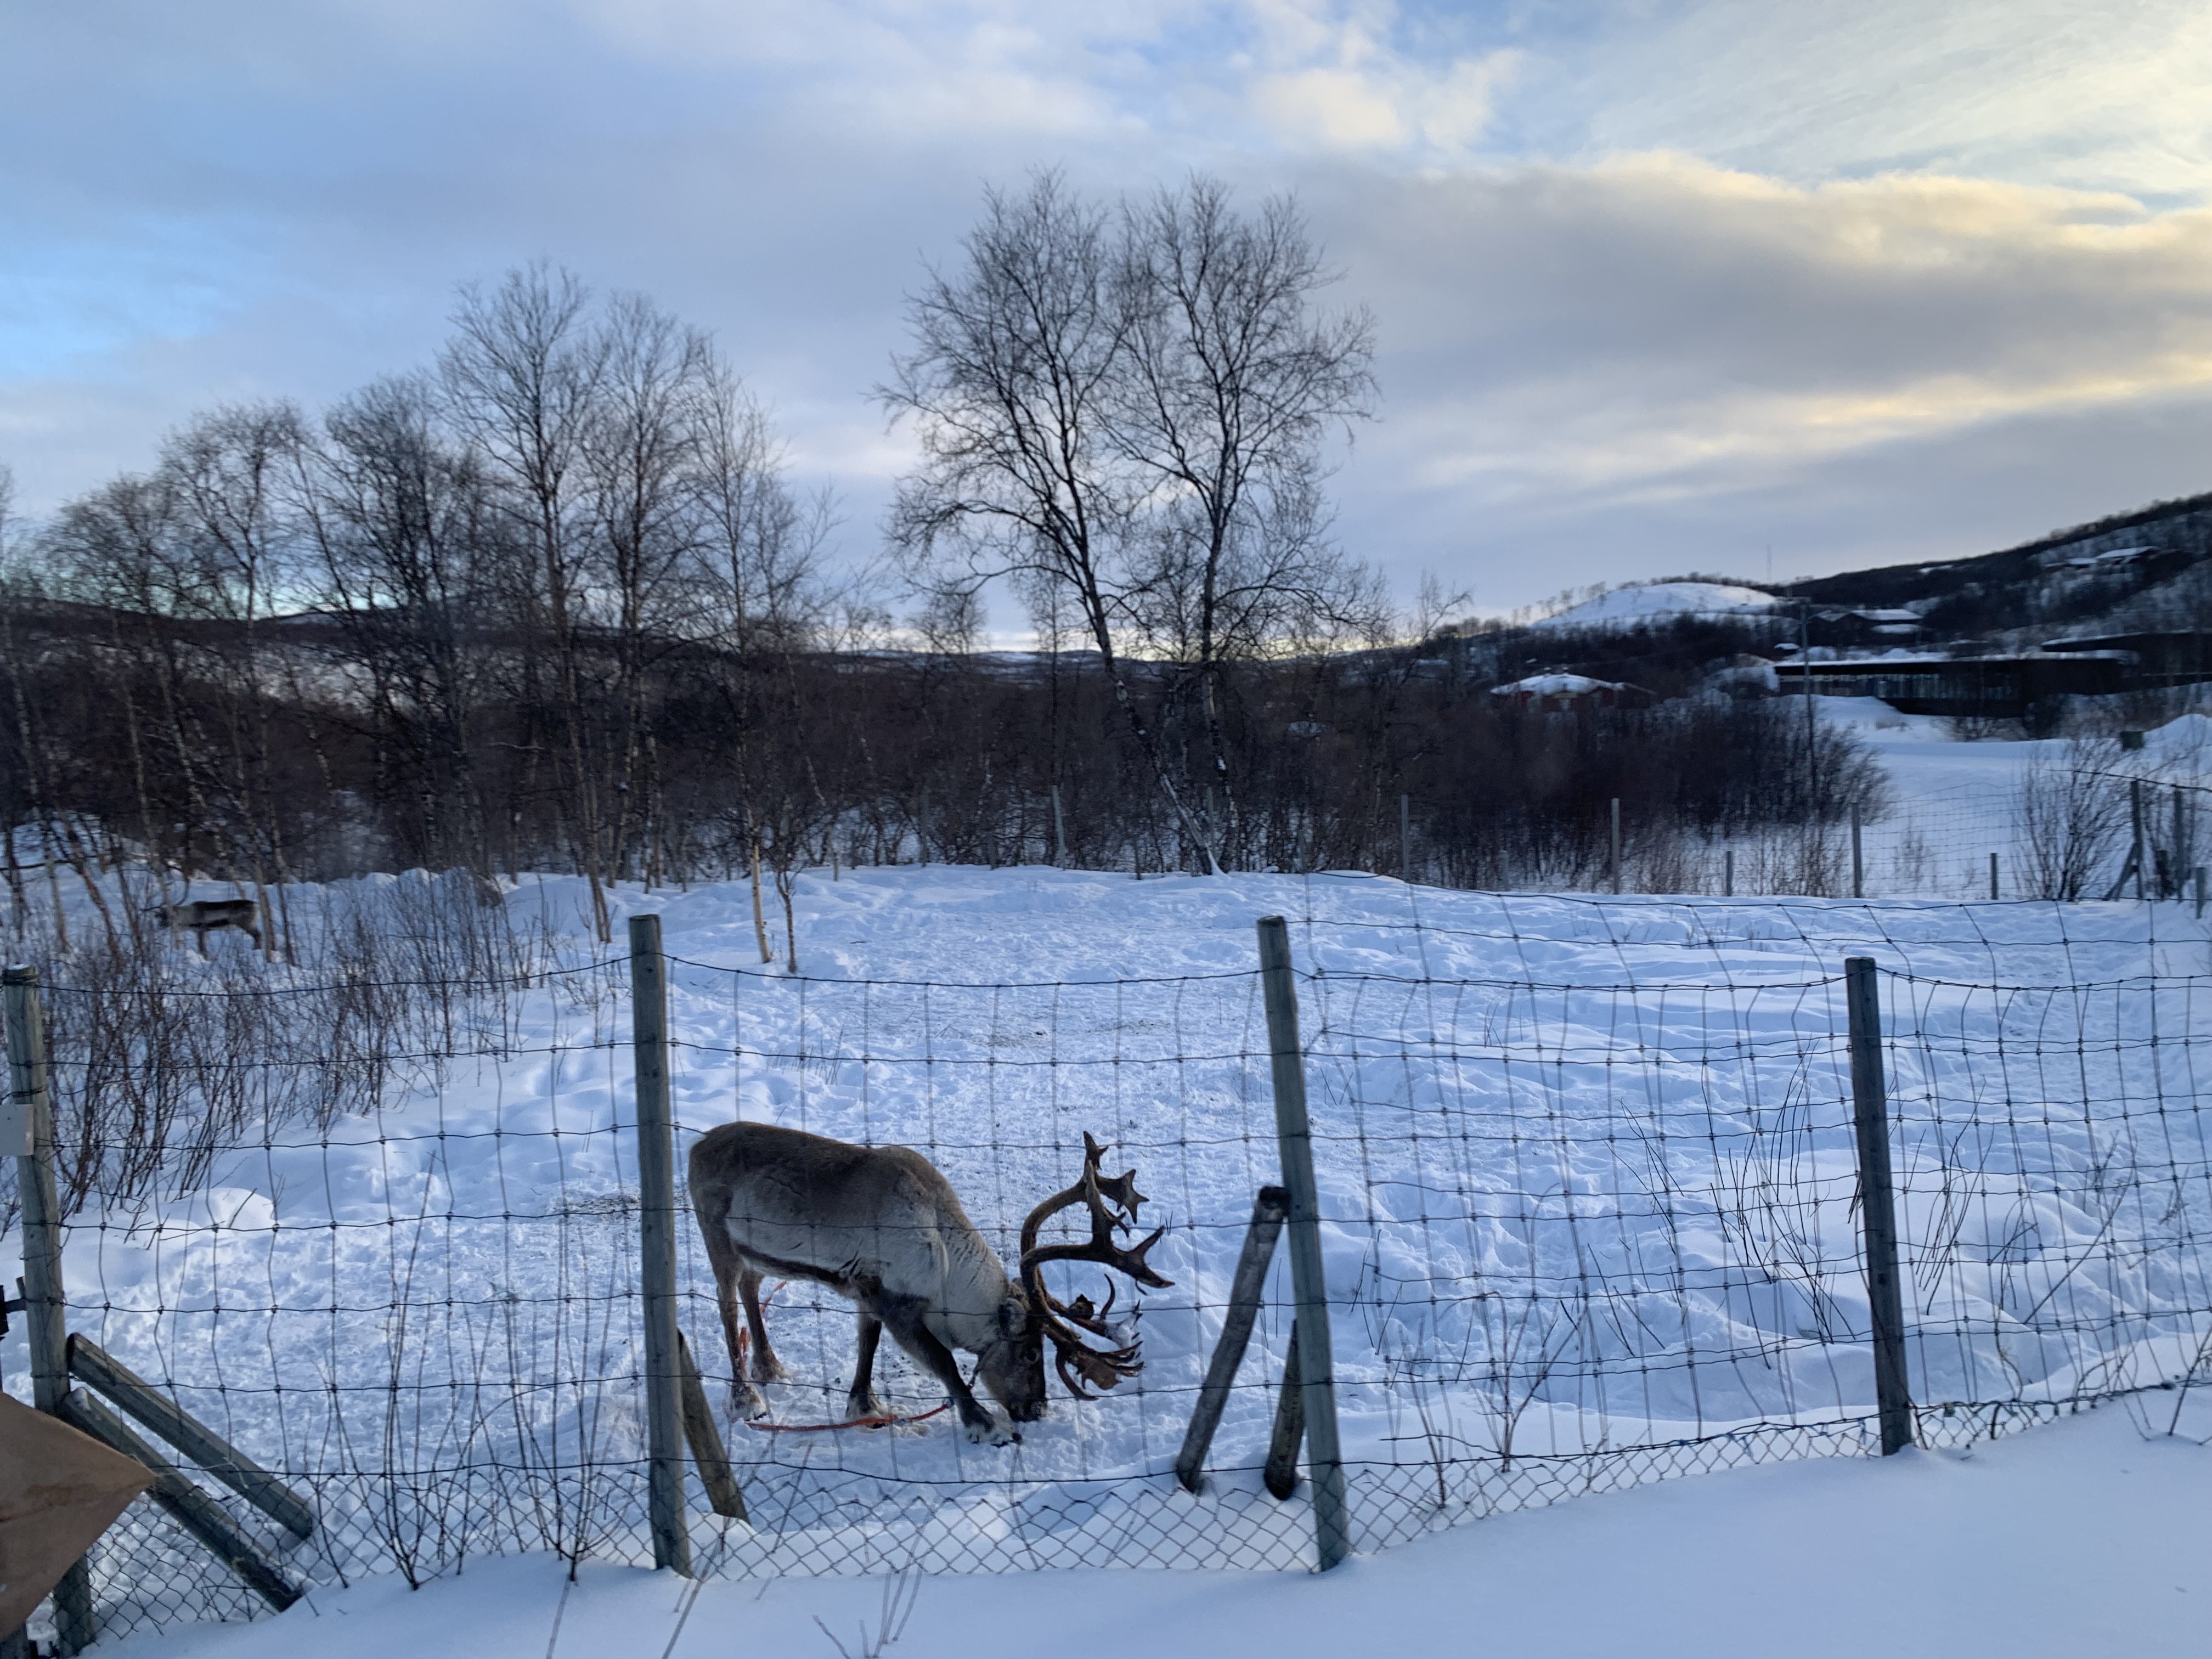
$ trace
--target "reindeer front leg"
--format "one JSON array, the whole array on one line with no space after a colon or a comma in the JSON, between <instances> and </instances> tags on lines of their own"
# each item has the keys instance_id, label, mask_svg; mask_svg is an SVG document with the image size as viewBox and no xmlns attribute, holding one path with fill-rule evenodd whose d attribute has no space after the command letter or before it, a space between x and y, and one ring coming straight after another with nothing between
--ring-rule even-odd
<instances>
[{"instance_id":1,"label":"reindeer front leg","mask_svg":"<svg viewBox=\"0 0 2212 1659\"><path fill-rule=\"evenodd\" d=\"M1001 1446L1019 1442L1020 1434L997 1419L977 1401L960 1373L955 1356L924 1324L924 1304L914 1298L885 1297L872 1310L904 1350L943 1383L970 1442Z\"/></svg>"},{"instance_id":2,"label":"reindeer front leg","mask_svg":"<svg viewBox=\"0 0 2212 1659\"><path fill-rule=\"evenodd\" d=\"M883 1323L876 1316L864 1309L858 1313L855 1367L848 1403L848 1417L855 1419L879 1417L888 1414L872 1389L872 1370Z\"/></svg>"}]
</instances>

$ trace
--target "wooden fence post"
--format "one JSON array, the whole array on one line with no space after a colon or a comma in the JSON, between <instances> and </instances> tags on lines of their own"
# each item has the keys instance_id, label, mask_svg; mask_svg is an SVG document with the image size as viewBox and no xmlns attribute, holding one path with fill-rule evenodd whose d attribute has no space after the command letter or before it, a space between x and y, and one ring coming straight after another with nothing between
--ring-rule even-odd
<instances>
[{"instance_id":1,"label":"wooden fence post","mask_svg":"<svg viewBox=\"0 0 2212 1659\"><path fill-rule=\"evenodd\" d=\"M2184 897L2185 872L2187 866L2191 827L2184 789L2177 784L2172 790L2171 857L2168 861L2167 890L2160 896L2175 898Z\"/></svg>"},{"instance_id":2,"label":"wooden fence post","mask_svg":"<svg viewBox=\"0 0 2212 1659\"><path fill-rule=\"evenodd\" d=\"M1735 893L1735 853L1733 848L1724 848L1723 856L1723 896L1733 897Z\"/></svg>"},{"instance_id":3,"label":"wooden fence post","mask_svg":"<svg viewBox=\"0 0 2212 1659\"><path fill-rule=\"evenodd\" d=\"M1288 1228L1300 1350L1298 1370L1316 1527L1317 1569L1326 1571L1350 1553L1350 1528L1334 1392L1333 1355L1295 987L1286 921L1277 915L1259 920L1257 927L1280 1156L1288 1202Z\"/></svg>"},{"instance_id":4,"label":"wooden fence post","mask_svg":"<svg viewBox=\"0 0 2212 1659\"><path fill-rule=\"evenodd\" d=\"M1989 869L1990 900L1999 901L2001 896L1999 854L1993 851L1989 855Z\"/></svg>"},{"instance_id":5,"label":"wooden fence post","mask_svg":"<svg viewBox=\"0 0 2212 1659\"><path fill-rule=\"evenodd\" d=\"M1410 884L1413 879L1410 825L1410 799L1408 794L1401 793L1400 799L1399 830L1401 881Z\"/></svg>"},{"instance_id":6,"label":"wooden fence post","mask_svg":"<svg viewBox=\"0 0 2212 1659\"><path fill-rule=\"evenodd\" d=\"M0 1002L4 1002L10 1117L19 1121L17 1172L22 1234L23 1304L35 1408L59 1416L69 1392L65 1299L61 1257L61 1212L51 1161L53 1139L39 976L35 967L17 964L0 971ZM82 1559L69 1568L52 1592L59 1654L72 1656L90 1644L94 1638L90 1577Z\"/></svg>"},{"instance_id":7,"label":"wooden fence post","mask_svg":"<svg viewBox=\"0 0 2212 1659\"><path fill-rule=\"evenodd\" d=\"M1860 1195L1865 1267L1870 1310L1877 1402L1883 1455L1892 1455L1913 1444L1913 1413L1909 1385L1881 1028L1877 969L1873 958L1855 957L1845 961L1847 1013L1853 1105L1860 1173Z\"/></svg>"},{"instance_id":8,"label":"wooden fence post","mask_svg":"<svg viewBox=\"0 0 2212 1659\"><path fill-rule=\"evenodd\" d=\"M1860 807L1855 804L1851 809L1850 822L1852 870L1852 897L1856 900L1864 898L1863 843L1863 819Z\"/></svg>"},{"instance_id":9,"label":"wooden fence post","mask_svg":"<svg viewBox=\"0 0 2212 1659\"><path fill-rule=\"evenodd\" d=\"M1621 805L1618 797L1610 799L1610 821L1609 877L1610 891L1617 896L1622 891L1622 860Z\"/></svg>"},{"instance_id":10,"label":"wooden fence post","mask_svg":"<svg viewBox=\"0 0 2212 1659\"><path fill-rule=\"evenodd\" d=\"M2130 783L2131 861L2136 899L2142 902L2146 896L2145 824L2142 782L2134 779Z\"/></svg>"},{"instance_id":11,"label":"wooden fence post","mask_svg":"<svg viewBox=\"0 0 2212 1659\"><path fill-rule=\"evenodd\" d=\"M649 1456L649 1513L655 1565L689 1577L692 1570L684 1502L684 1435L677 1293L677 1218L666 1018L666 988L659 915L642 915L629 919L629 935L641 1223L641 1251Z\"/></svg>"}]
</instances>

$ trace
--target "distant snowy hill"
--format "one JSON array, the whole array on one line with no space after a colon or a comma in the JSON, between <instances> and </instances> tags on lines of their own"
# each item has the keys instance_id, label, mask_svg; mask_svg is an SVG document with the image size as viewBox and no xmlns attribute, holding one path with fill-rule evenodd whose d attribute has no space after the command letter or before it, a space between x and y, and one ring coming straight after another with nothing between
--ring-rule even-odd
<instances>
[{"instance_id":1,"label":"distant snowy hill","mask_svg":"<svg viewBox=\"0 0 2212 1659\"><path fill-rule=\"evenodd\" d=\"M1617 588L1532 624L1537 629L1560 629L1635 626L1650 621L1679 617L1747 615L1770 611L1781 603L1775 595L1747 586L1698 581L1661 581Z\"/></svg>"}]
</instances>

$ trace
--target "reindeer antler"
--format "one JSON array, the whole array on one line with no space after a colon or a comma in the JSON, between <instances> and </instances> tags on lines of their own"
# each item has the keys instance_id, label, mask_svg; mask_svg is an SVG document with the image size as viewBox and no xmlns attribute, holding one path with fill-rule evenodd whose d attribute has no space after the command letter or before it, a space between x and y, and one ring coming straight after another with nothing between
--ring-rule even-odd
<instances>
[{"instance_id":1,"label":"reindeer antler","mask_svg":"<svg viewBox=\"0 0 2212 1659\"><path fill-rule=\"evenodd\" d=\"M1132 1248L1123 1249L1113 1242L1115 1229L1128 1231L1145 1197L1136 1190L1133 1169L1110 1179L1100 1175L1099 1166L1106 1147L1085 1133L1085 1167L1078 1182L1038 1204L1025 1220L1021 1231L1020 1277L1034 1310L1056 1349L1055 1364L1061 1379L1078 1398L1091 1399L1073 1372L1103 1391L1141 1370L1138 1343L1102 1351L1087 1346L1072 1326L1103 1336L1109 1334L1105 1318L1115 1300L1110 1284L1106 1305L1095 1310L1087 1296L1065 1304L1052 1297L1043 1285L1042 1266L1050 1261L1089 1261L1114 1268L1146 1285L1164 1288L1173 1284L1149 1266L1146 1254L1166 1231L1160 1227ZM1092 1237L1085 1243L1040 1245L1036 1241L1042 1224L1053 1215L1079 1202L1087 1206Z\"/></svg>"}]
</instances>

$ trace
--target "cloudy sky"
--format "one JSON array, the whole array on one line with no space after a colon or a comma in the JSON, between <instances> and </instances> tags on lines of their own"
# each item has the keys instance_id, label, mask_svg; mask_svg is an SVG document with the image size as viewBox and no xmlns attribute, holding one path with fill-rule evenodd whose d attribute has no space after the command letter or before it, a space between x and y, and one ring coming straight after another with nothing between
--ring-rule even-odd
<instances>
[{"instance_id":1,"label":"cloudy sky","mask_svg":"<svg viewBox=\"0 0 2212 1659\"><path fill-rule=\"evenodd\" d=\"M2199 0L1594 0L1442 5L1291 0L0 0L0 452L33 511L149 459L163 430L198 405L274 393L313 404L434 350L458 282L548 255L603 287L641 289L715 332L787 431L796 473L838 491L848 549L865 554L906 447L866 396L901 338L902 296L972 222L981 187L1047 165L1103 193L1214 172L1248 197L1295 190L1344 275L1340 293L1376 313L1384 404L1337 475L1342 535L1409 591L1424 568L1499 611L1580 584L1701 570L1760 577L1975 552L2153 498L2212 489L2212 9Z\"/></svg>"}]
</instances>

